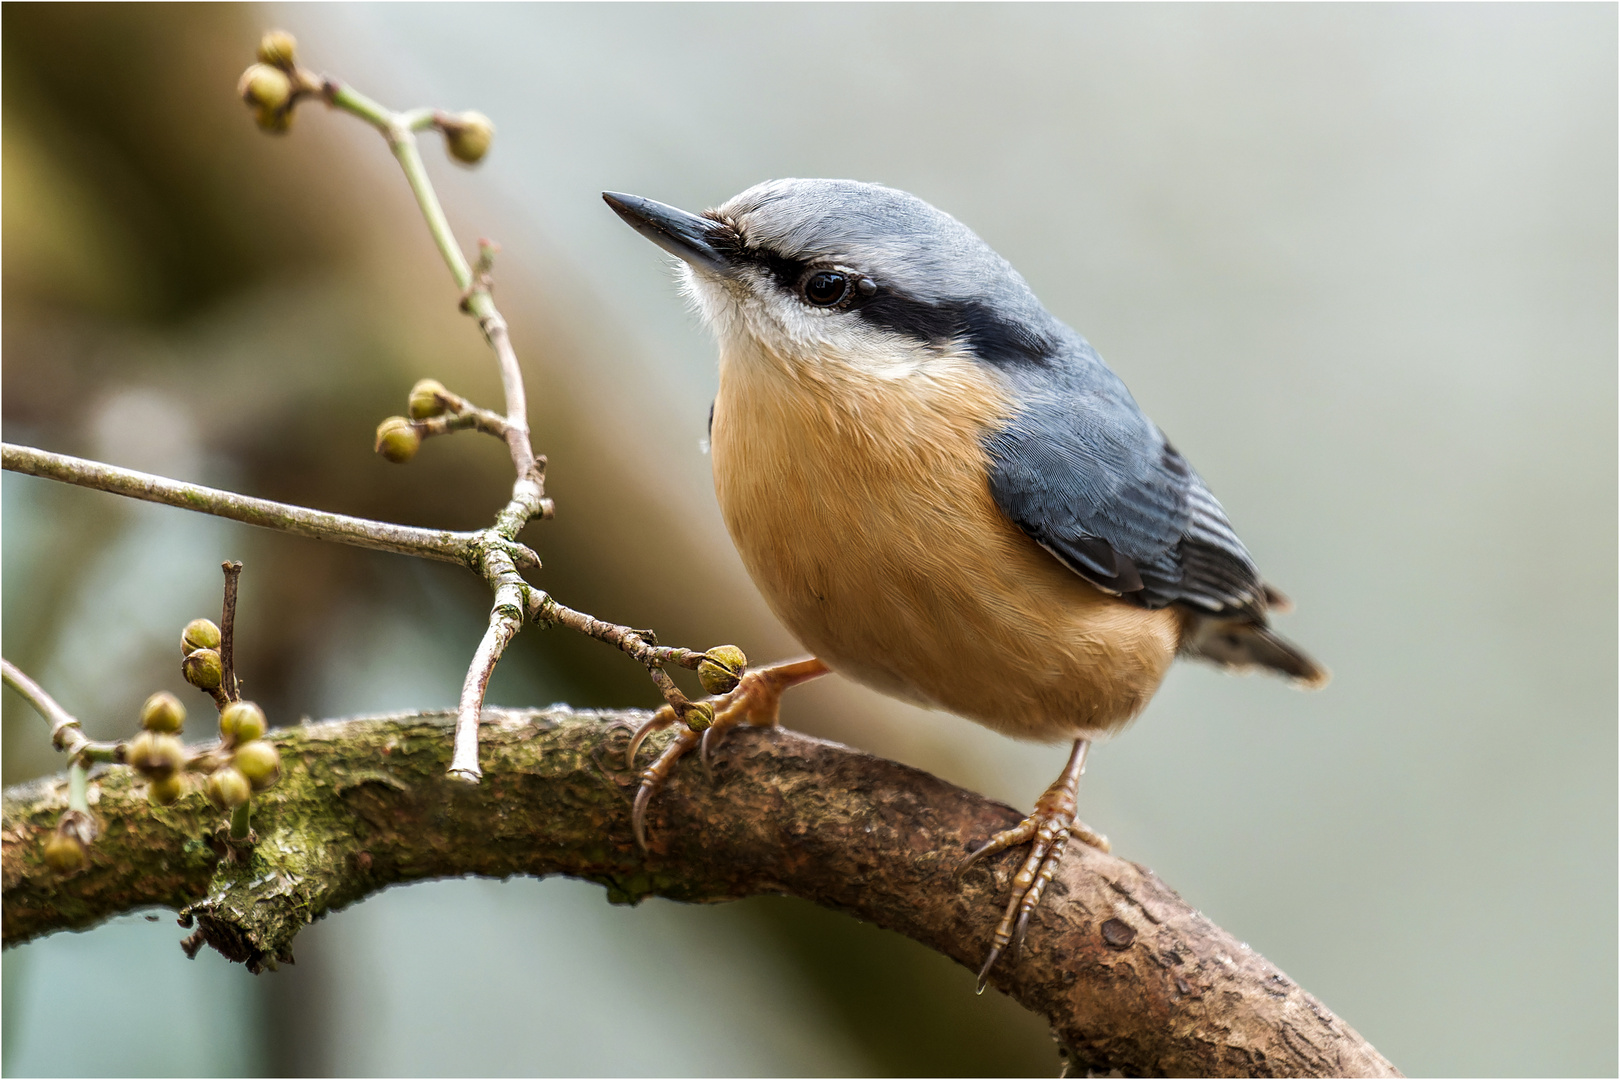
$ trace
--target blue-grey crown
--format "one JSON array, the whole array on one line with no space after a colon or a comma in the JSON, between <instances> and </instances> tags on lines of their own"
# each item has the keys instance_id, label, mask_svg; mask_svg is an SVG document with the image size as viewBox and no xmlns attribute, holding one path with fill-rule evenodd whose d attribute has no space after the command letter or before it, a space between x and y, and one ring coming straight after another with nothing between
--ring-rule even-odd
<instances>
[{"instance_id":1,"label":"blue-grey crown","mask_svg":"<svg viewBox=\"0 0 1620 1080\"><path fill-rule=\"evenodd\" d=\"M781 179L762 183L734 197L709 215L734 227L744 250L766 260L786 288L800 268L819 264L847 266L871 277L880 291L858 307L857 314L873 325L936 342L951 340L970 345L990 362L1036 362L1061 348L1074 333L1046 311L1022 277L967 226L916 196L886 186L849 180Z\"/></svg>"}]
</instances>

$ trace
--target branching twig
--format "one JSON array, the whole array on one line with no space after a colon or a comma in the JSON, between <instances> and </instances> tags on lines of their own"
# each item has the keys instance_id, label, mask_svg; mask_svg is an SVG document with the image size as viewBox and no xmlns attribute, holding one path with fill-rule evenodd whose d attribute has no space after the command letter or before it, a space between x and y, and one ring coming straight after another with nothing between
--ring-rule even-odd
<instances>
[{"instance_id":1,"label":"branching twig","mask_svg":"<svg viewBox=\"0 0 1620 1080\"><path fill-rule=\"evenodd\" d=\"M341 82L293 68L295 86L319 86L319 93L330 105L353 114L375 127L384 137L400 165L438 249L461 293L461 307L475 318L498 363L506 408L503 423L492 423L490 415L470 408L463 412L470 425L502 436L508 448L516 476L509 503L497 514L491 533L511 543L530 520L544 515L550 507L544 492L544 460L534 453L530 439L524 381L506 323L493 302L488 271L496 248L487 241L481 242L479 272L475 274L455 238L422 160L414 133L435 126L447 130L456 121L445 113L422 109L396 113ZM469 666L461 692L452 775L475 782L482 775L478 760L478 726L488 681L507 644L522 627L528 589L507 551L487 550L477 567L495 593L489 626Z\"/></svg>"},{"instance_id":2,"label":"branching twig","mask_svg":"<svg viewBox=\"0 0 1620 1080\"><path fill-rule=\"evenodd\" d=\"M493 301L491 272L497 245L480 239L477 266L469 264L454 236L421 157L415 133L434 127L443 132L454 155L472 163L482 156L493 130L485 117L426 109L395 112L346 85L297 66L292 38L275 31L261 42L260 62L247 69L239 88L267 131L286 131L298 101L314 96L363 120L382 134L403 171L429 231L460 293L460 308L475 318L498 363L503 390L505 414L488 411L430 381L419 385L431 394L427 408L418 412L413 391L412 420L390 417L378 431L378 449L393 461L408 461L421 438L470 428L497 436L507 445L515 474L511 495L488 529L473 533L436 531L369 521L261 500L30 448L4 445L4 468L322 539L463 563L481 574L494 593L489 625L470 663L461 693L452 774L474 782L482 775L478 760L478 726L488 682L504 650L528 616L571 627L614 645L642 663L676 716L686 719L695 708L664 670L667 664L696 668L703 653L657 647L650 633L610 624L559 605L523 580L519 568L538 569L540 559L516 538L531 520L550 516L553 507L544 490L545 458L534 453L530 438L524 381L507 324ZM230 617L226 612L223 695L234 698L236 687L229 649Z\"/></svg>"},{"instance_id":3,"label":"branching twig","mask_svg":"<svg viewBox=\"0 0 1620 1080\"><path fill-rule=\"evenodd\" d=\"M75 760L111 762L119 759L120 743L90 740L81 730L79 720L67 711L36 682L8 660L0 659L0 671L4 684L11 687L30 703L50 725L52 745Z\"/></svg>"},{"instance_id":4,"label":"branching twig","mask_svg":"<svg viewBox=\"0 0 1620 1080\"><path fill-rule=\"evenodd\" d=\"M4 469L142 500L200 512L313 539L331 541L370 549L475 566L481 549L492 541L486 532L456 532L385 523L260 499L62 454L7 443L0 447L0 460ZM539 567L539 557L522 545L503 539L499 541L522 567Z\"/></svg>"},{"instance_id":5,"label":"branching twig","mask_svg":"<svg viewBox=\"0 0 1620 1080\"><path fill-rule=\"evenodd\" d=\"M529 617L534 621L565 626L577 632L614 646L648 667L672 665L695 671L705 656L705 652L683 648L657 646L652 631L638 630L601 620L563 605L543 590L531 589Z\"/></svg>"},{"instance_id":6,"label":"branching twig","mask_svg":"<svg viewBox=\"0 0 1620 1080\"><path fill-rule=\"evenodd\" d=\"M494 436L505 442L512 437L511 426L503 415L475 406L471 401L447 390L435 382L426 380L418 385L419 390L424 389L434 397L446 411L441 415L413 420L413 425L422 437L428 437L460 430L477 430Z\"/></svg>"},{"instance_id":7,"label":"branching twig","mask_svg":"<svg viewBox=\"0 0 1620 1080\"><path fill-rule=\"evenodd\" d=\"M676 717L684 719L693 705L663 668L670 665L696 670L705 657L705 653L689 649L657 646L652 632L610 623L570 608L558 602L546 592L531 587L528 594L528 613L531 621L563 626L616 647L643 665Z\"/></svg>"}]
</instances>

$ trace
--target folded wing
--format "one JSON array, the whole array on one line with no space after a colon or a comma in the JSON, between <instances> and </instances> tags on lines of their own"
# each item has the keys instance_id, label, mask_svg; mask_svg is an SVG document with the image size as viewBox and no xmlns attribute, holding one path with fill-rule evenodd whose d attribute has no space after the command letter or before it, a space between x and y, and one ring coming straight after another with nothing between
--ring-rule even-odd
<instances>
[{"instance_id":1,"label":"folded wing","mask_svg":"<svg viewBox=\"0 0 1620 1080\"><path fill-rule=\"evenodd\" d=\"M1216 617L1246 617L1263 625L1268 595L1253 561L1203 481L1136 404L1125 387L1082 342L1040 369L1010 373L1022 411L986 441L992 461L991 490L996 503L1013 522L1081 577L1104 590L1152 609L1179 603Z\"/></svg>"}]
</instances>

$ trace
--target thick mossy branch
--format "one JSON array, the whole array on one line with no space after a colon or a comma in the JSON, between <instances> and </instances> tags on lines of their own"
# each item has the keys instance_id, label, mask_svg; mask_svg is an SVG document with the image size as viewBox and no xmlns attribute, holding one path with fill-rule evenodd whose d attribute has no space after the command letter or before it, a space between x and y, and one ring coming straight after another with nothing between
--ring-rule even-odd
<instances>
[{"instance_id":1,"label":"thick mossy branch","mask_svg":"<svg viewBox=\"0 0 1620 1080\"><path fill-rule=\"evenodd\" d=\"M445 777L453 714L414 714L313 724L273 733L285 766L281 783L254 800L255 847L239 852L226 842L223 817L195 790L167 809L150 807L132 770L112 765L92 778L93 810L103 826L86 870L65 878L44 866L41 843L67 802L67 782L61 776L6 791L3 836L4 940L8 946L60 929L82 929L124 911L155 905L178 909L213 947L257 970L290 957L293 938L306 923L394 883L437 877L565 874L602 883L615 903L655 896L709 903L763 893L793 894L898 931L976 970L1001 909L1013 854L955 881L954 872L969 846L1018 821L1021 814L910 768L784 730L746 729L730 733L718 752L712 786L694 759L683 765L648 815L652 853L641 856L631 838L629 810L637 776L622 765L626 740L647 713L587 713L555 708L541 711L486 710L481 732L486 782L475 787ZM1370 1045L1285 975L1189 907L1148 870L1077 844L1034 917L1023 959L997 968L994 984L1049 1021L1078 1066L1127 1074L1355 1076L1399 1075Z\"/></svg>"}]
</instances>

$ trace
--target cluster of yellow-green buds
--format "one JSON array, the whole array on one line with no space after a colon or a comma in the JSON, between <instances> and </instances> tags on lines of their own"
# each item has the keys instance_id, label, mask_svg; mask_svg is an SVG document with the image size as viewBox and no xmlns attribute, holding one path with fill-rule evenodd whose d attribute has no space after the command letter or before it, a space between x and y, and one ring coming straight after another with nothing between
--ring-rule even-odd
<instances>
[{"instance_id":1,"label":"cluster of yellow-green buds","mask_svg":"<svg viewBox=\"0 0 1620 1080\"><path fill-rule=\"evenodd\" d=\"M308 91L307 80L296 64L296 40L284 31L274 30L263 36L257 51L257 61L246 69L239 80L238 93L254 111L256 121L262 130L277 133L287 132L291 124L294 106L299 93Z\"/></svg>"},{"instance_id":2,"label":"cluster of yellow-green buds","mask_svg":"<svg viewBox=\"0 0 1620 1080\"><path fill-rule=\"evenodd\" d=\"M422 441L421 431L416 422L432 419L450 411L450 394L441 382L433 379L422 379L414 385L408 398L408 416L389 416L377 426L374 451L389 461L398 464L407 463L414 457Z\"/></svg>"},{"instance_id":3,"label":"cluster of yellow-green buds","mask_svg":"<svg viewBox=\"0 0 1620 1080\"><path fill-rule=\"evenodd\" d=\"M140 719L143 730L125 748L125 762L142 774L148 781L148 799L155 805L169 805L176 801L184 791L181 774L186 763L185 750L180 738L186 714L185 708L175 696L164 690L151 695L142 707Z\"/></svg>"},{"instance_id":4,"label":"cluster of yellow-green buds","mask_svg":"<svg viewBox=\"0 0 1620 1080\"><path fill-rule=\"evenodd\" d=\"M237 85L238 94L251 109L260 128L268 132L283 133L290 129L294 110L300 98L329 91L329 87L321 78L298 66L295 39L285 31L273 30L263 36L257 50L257 61L244 70ZM488 117L476 111L456 113L437 111L432 114L432 124L444 134L447 150L454 160L470 165L480 162L491 147L495 132L494 125Z\"/></svg>"},{"instance_id":5,"label":"cluster of yellow-green buds","mask_svg":"<svg viewBox=\"0 0 1620 1080\"><path fill-rule=\"evenodd\" d=\"M718 696L728 694L738 686L747 667L747 658L741 649L733 645L722 645L707 650L698 662L697 671L699 681L706 693ZM716 718L715 708L710 703L699 701L677 706L679 717L691 730L702 731L712 726Z\"/></svg>"},{"instance_id":6,"label":"cluster of yellow-green buds","mask_svg":"<svg viewBox=\"0 0 1620 1080\"><path fill-rule=\"evenodd\" d=\"M217 625L204 617L192 621L184 629L181 640L182 672L187 682L205 692L214 693L220 690L223 679L223 662L220 652L221 634Z\"/></svg>"},{"instance_id":7,"label":"cluster of yellow-green buds","mask_svg":"<svg viewBox=\"0 0 1620 1080\"><path fill-rule=\"evenodd\" d=\"M280 774L280 756L275 747L263 739L268 727L265 715L259 706L250 701L233 701L220 711L219 724L222 748L229 752L229 757L210 777L208 792L210 800L220 808L233 810L248 802L252 793L266 790L276 784Z\"/></svg>"},{"instance_id":8,"label":"cluster of yellow-green buds","mask_svg":"<svg viewBox=\"0 0 1620 1080\"><path fill-rule=\"evenodd\" d=\"M222 689L223 669L219 650L221 631L211 620L199 618L188 624L182 634L183 673L189 683L215 696L220 705L219 726L221 749L230 755L213 769L208 784L209 799L218 807L232 810L248 802L253 791L264 791L275 784L280 774L279 751L263 740L269 726L263 710L256 703L234 699L234 687ZM148 702L149 710L160 696L170 698L183 720L184 710L170 695L155 695ZM154 778L152 801L162 803L173 801L173 796L160 799Z\"/></svg>"}]
</instances>

